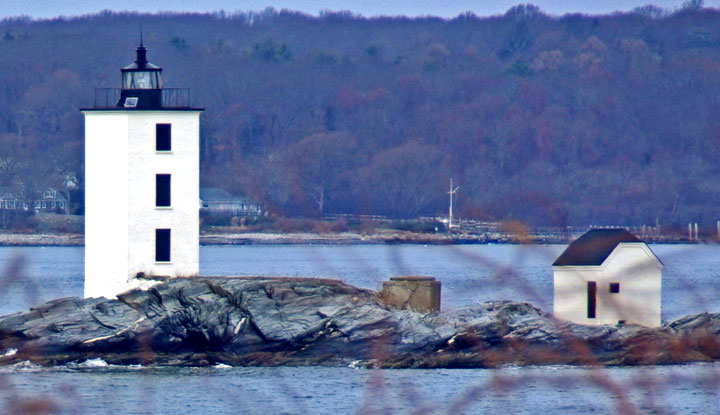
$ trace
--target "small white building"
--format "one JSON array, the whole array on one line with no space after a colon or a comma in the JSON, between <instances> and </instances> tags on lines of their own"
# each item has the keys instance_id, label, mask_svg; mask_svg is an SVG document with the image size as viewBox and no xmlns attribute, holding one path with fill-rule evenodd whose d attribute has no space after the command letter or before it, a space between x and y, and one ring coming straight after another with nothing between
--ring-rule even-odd
<instances>
[{"instance_id":1,"label":"small white building","mask_svg":"<svg viewBox=\"0 0 720 415\"><path fill-rule=\"evenodd\" d=\"M172 277L197 275L199 271L199 119L202 109L190 107L188 90L162 89L162 69L146 61L146 48L140 43L135 63L122 69L122 90L96 90L95 107L81 110L85 117L85 297L113 297L132 288L148 286L151 282L138 276L155 276Z\"/></svg>"},{"instance_id":2,"label":"small white building","mask_svg":"<svg viewBox=\"0 0 720 415\"><path fill-rule=\"evenodd\" d=\"M662 263L645 243L626 230L613 228L614 229L591 229L569 245L553 264L554 280L554 314L557 318L581 324L593 325L614 324L638 324L650 327L661 326L661 301Z\"/></svg>"}]
</instances>

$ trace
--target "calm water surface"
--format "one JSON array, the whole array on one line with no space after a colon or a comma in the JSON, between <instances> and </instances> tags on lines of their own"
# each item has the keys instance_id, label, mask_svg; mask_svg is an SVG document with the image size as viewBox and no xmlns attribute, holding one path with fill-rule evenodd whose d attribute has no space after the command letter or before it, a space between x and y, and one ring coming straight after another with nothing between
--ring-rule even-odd
<instances>
[{"instance_id":1,"label":"calm water surface","mask_svg":"<svg viewBox=\"0 0 720 415\"><path fill-rule=\"evenodd\" d=\"M615 414L630 413L653 414L715 414L720 410L718 374L720 367L711 363L672 367L591 369L567 367L539 367L467 370L362 370L346 368L105 368L0 369L0 405L11 412L13 403L41 399L51 402L61 414L274 414L493 414Z\"/></svg>"},{"instance_id":2,"label":"calm water surface","mask_svg":"<svg viewBox=\"0 0 720 415\"><path fill-rule=\"evenodd\" d=\"M698 364L669 367L592 369L568 367L509 368L490 370L362 370L346 368L174 368L112 367L95 362L50 369L29 366L0 368L0 414L20 412L14 405L45 399L62 414L121 412L127 414L178 414L182 413L247 414L438 413L599 413L672 413L693 414L720 413L720 364ZM417 245L299 246L270 246L201 247L201 274L206 275L253 275L336 277L357 286L375 289L390 275L431 275L443 280L443 309L454 308L492 299L528 300L546 310L552 309L552 273L550 265L564 246L527 247L508 245L426 246ZM12 313L53 298L82 295L83 273L83 248L27 248L0 248L0 262L4 277L0 283L0 314ZM700 311L720 312L720 245L663 245L651 247L663 262L663 318L669 320ZM21 272L8 281L8 269L14 261L25 261Z\"/></svg>"}]
</instances>

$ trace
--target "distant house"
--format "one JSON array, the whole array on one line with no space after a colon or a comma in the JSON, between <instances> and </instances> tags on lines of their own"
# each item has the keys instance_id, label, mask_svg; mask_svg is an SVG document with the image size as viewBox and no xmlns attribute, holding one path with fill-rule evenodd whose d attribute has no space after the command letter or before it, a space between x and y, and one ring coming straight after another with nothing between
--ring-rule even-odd
<instances>
[{"instance_id":1,"label":"distant house","mask_svg":"<svg viewBox=\"0 0 720 415\"><path fill-rule=\"evenodd\" d=\"M6 188L0 188L0 210L14 210L23 208L23 202L16 196L14 192Z\"/></svg>"},{"instance_id":2,"label":"distant house","mask_svg":"<svg viewBox=\"0 0 720 415\"><path fill-rule=\"evenodd\" d=\"M68 205L66 197L60 192L51 187L48 187L38 193L33 202L33 207L35 211L54 211L58 209L65 211ZM17 193L7 188L0 188L0 210L29 210L28 203L19 197Z\"/></svg>"},{"instance_id":3,"label":"distant house","mask_svg":"<svg viewBox=\"0 0 720 415\"><path fill-rule=\"evenodd\" d=\"M249 197L233 196L225 190L220 188L200 188L200 199L202 211L210 213L231 215L236 216L261 216L263 212L262 205L261 205Z\"/></svg>"},{"instance_id":4,"label":"distant house","mask_svg":"<svg viewBox=\"0 0 720 415\"><path fill-rule=\"evenodd\" d=\"M661 325L661 297L662 263L645 243L625 229L591 229L569 245L553 264L554 280L554 313L557 318L583 324L594 325L632 323L652 327Z\"/></svg>"},{"instance_id":5,"label":"distant house","mask_svg":"<svg viewBox=\"0 0 720 415\"><path fill-rule=\"evenodd\" d=\"M49 187L39 193L34 203L34 209L37 211L41 210L52 211L59 209L65 211L67 208L67 198L62 193L51 187Z\"/></svg>"}]
</instances>

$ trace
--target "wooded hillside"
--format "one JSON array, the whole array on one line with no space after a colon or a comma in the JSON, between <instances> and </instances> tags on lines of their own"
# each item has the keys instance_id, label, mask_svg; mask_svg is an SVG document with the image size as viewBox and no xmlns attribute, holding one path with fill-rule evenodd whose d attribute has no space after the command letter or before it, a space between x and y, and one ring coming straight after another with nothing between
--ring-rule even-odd
<instances>
[{"instance_id":1,"label":"wooded hillside","mask_svg":"<svg viewBox=\"0 0 720 415\"><path fill-rule=\"evenodd\" d=\"M364 18L347 13L327 13L317 17L285 11L242 14L158 14L104 13L77 18L34 21L24 18L0 20L0 186L28 188L50 182L57 187L74 175L82 182L82 117L77 108L92 106L95 87L120 87L120 68L133 61L141 23L150 61L164 68L165 87L190 87L193 103L207 108L202 118L202 184L252 195L280 216L320 216L327 213L351 213L409 217L446 212L450 176L459 186L457 208L459 216L492 219L515 218L534 225L642 224L699 222L708 224L720 219L720 11L691 7L670 13L651 7L609 16L547 16L534 6L517 6L502 16L483 18L468 14L449 20L434 18Z\"/></svg>"}]
</instances>

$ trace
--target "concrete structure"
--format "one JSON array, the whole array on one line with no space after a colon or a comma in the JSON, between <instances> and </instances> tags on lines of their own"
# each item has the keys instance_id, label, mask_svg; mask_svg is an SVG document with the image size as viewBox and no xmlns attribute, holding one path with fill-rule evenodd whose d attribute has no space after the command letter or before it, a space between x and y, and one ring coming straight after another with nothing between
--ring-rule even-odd
<instances>
[{"instance_id":1,"label":"concrete structure","mask_svg":"<svg viewBox=\"0 0 720 415\"><path fill-rule=\"evenodd\" d=\"M147 61L145 48L140 44L135 64L122 69L123 87L119 92L119 99L113 102L98 103L97 92L95 107L82 110L85 120L85 297L112 297L131 288L148 286L149 280L136 278L143 275L172 277L196 275L199 271L199 118L202 109L189 107L189 102L171 101L162 86L161 69Z\"/></svg>"},{"instance_id":2,"label":"concrete structure","mask_svg":"<svg viewBox=\"0 0 720 415\"><path fill-rule=\"evenodd\" d=\"M624 229L592 229L569 245L553 264L554 278L554 313L557 318L583 324L594 325L632 323L652 327L661 326L661 299L662 263L645 243Z\"/></svg>"},{"instance_id":3,"label":"concrete structure","mask_svg":"<svg viewBox=\"0 0 720 415\"><path fill-rule=\"evenodd\" d=\"M203 211L212 214L216 214L238 216L261 216L263 212L262 206L251 198L240 196L234 196L225 190L220 188L201 188L200 191L201 206Z\"/></svg>"},{"instance_id":4,"label":"concrete structure","mask_svg":"<svg viewBox=\"0 0 720 415\"><path fill-rule=\"evenodd\" d=\"M441 303L441 282L432 277L424 276L399 276L395 277L391 277L389 281L383 282L383 287L381 295L385 302L390 305L400 309L409 309L420 312L439 312Z\"/></svg>"}]
</instances>

